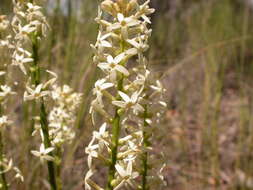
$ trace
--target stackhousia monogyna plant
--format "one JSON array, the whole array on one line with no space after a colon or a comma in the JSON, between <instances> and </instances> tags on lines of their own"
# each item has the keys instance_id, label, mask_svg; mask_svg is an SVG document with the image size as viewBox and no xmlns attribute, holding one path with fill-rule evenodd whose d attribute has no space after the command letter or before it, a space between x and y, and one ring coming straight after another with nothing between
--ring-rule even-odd
<instances>
[{"instance_id":1,"label":"stackhousia monogyna plant","mask_svg":"<svg viewBox=\"0 0 253 190\"><path fill-rule=\"evenodd\" d=\"M149 71L146 67L146 59L143 53L149 48L148 41L152 31L147 27L151 22L148 16L155 11L149 7L149 0L140 5L137 0L104 0L99 7L97 21L99 25L99 31L96 44L91 46L95 53L93 61L103 71L103 77L96 82L93 92L95 98L92 102L90 111L93 123L96 123L96 116L101 119L99 131L94 131L92 139L86 150L88 157L88 164L89 170L86 175L85 180L86 189L109 190L114 190L121 189L125 187L132 189L141 189L145 190L150 188L152 176L152 172L148 170L152 167L149 162L149 151L151 147L150 139L152 135L152 125L158 120L161 114L157 105L167 106L160 98L164 90L160 82L153 80ZM101 164L108 167L108 177L107 182L104 187L96 182L96 168Z\"/></svg>"},{"instance_id":2,"label":"stackhousia monogyna plant","mask_svg":"<svg viewBox=\"0 0 253 190\"><path fill-rule=\"evenodd\" d=\"M4 144L7 144L4 140L4 134L5 128L12 125L12 122L10 118L5 112L7 106L8 100L8 98L14 94L16 93L12 91L11 87L7 85L5 80L5 76L8 70L8 64L5 64L1 66L0 75L0 189L6 190L9 189L10 183L13 179L12 180L8 180L5 174L10 172L11 171L17 172L16 173L14 177L15 178L20 178L22 182L23 181L23 177L20 172L20 171L17 167L13 166L13 162L12 159L7 159L4 153ZM4 15L0 15L0 49L4 49L8 50L13 48L10 41L11 37L10 35L7 35L7 31L6 31L9 27L9 21L8 21L6 16Z\"/></svg>"},{"instance_id":3,"label":"stackhousia monogyna plant","mask_svg":"<svg viewBox=\"0 0 253 190\"><path fill-rule=\"evenodd\" d=\"M53 77L44 83L42 80L42 68L39 64L39 56L38 52L41 40L46 34L49 27L45 17L42 12L42 8L32 1L27 2L14 0L14 13L15 15L12 21L12 27L15 35L14 38L14 50L12 58L13 60L13 65L17 65L27 77L26 88L24 95L24 101L33 101L33 114L36 113L36 108L39 107L39 116L34 116L33 135L38 131L40 133L42 141L39 151L31 151L33 155L39 157L42 163L46 160L48 168L50 187L54 190L62 188L60 177L60 167L62 151L62 143L69 142L74 138L75 134L71 128L74 124L75 118L75 111L81 99L81 94L74 92L69 86L65 85L62 87L56 86L57 75L51 71L45 71ZM54 101L54 105L49 114L47 110L49 98Z\"/></svg>"},{"instance_id":4,"label":"stackhousia monogyna plant","mask_svg":"<svg viewBox=\"0 0 253 190\"><path fill-rule=\"evenodd\" d=\"M32 2L23 2L13 0L14 8L14 13L15 15L12 21L12 27L15 35L14 40L15 45L15 49L13 53L13 65L19 66L22 71L28 78L26 86L26 90L24 94L24 101L33 100L33 112L35 112L36 103L40 109L39 115L39 119L42 131L41 136L43 141L40 147L40 151L33 151L32 153L37 156L39 156L41 160L46 160L48 166L49 178L50 184L52 189L57 189L55 172L54 155L51 141L49 137L49 133L47 115L45 104L45 98L50 94L49 87L55 82L56 78L55 74L51 73L54 77L50 80L44 83L41 80L41 73L39 63L39 57L38 53L39 45L42 37L45 37L48 26L46 19L41 10L41 7ZM28 73L26 67L29 67Z\"/></svg>"}]
</instances>

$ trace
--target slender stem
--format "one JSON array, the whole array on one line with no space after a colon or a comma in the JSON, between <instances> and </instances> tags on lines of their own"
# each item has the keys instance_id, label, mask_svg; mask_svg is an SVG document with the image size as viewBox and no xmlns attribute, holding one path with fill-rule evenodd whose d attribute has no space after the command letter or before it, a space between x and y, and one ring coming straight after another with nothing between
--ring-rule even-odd
<instances>
[{"instance_id":1,"label":"slender stem","mask_svg":"<svg viewBox=\"0 0 253 190\"><path fill-rule=\"evenodd\" d=\"M4 150L3 137L1 129L0 132L0 161L2 164L4 157ZM1 175L1 180L2 190L8 190L8 185L5 174L6 173L2 172ZM4 169L4 166L2 165L0 165L0 171L1 171L5 170ZM0 104L0 113L2 116L2 107Z\"/></svg>"},{"instance_id":2,"label":"slender stem","mask_svg":"<svg viewBox=\"0 0 253 190\"><path fill-rule=\"evenodd\" d=\"M8 190L8 186L7 181L5 175L5 173L2 173L1 176L1 180L2 190ZM3 154L3 142L2 133L0 130L0 162L3 162L4 157ZM2 172L4 169L4 168L1 164L0 169Z\"/></svg>"},{"instance_id":3,"label":"slender stem","mask_svg":"<svg viewBox=\"0 0 253 190\"><path fill-rule=\"evenodd\" d=\"M119 110L119 108L116 108L115 113L114 120L113 118L112 135L112 141L111 156L111 160L109 168L109 173L107 186L106 190L113 190L112 182L113 182L115 175L116 170L115 167L117 161L118 147L119 136L121 127L120 124L120 116L118 112ZM118 90L122 90L123 88L123 75L122 77L118 82Z\"/></svg>"},{"instance_id":4,"label":"slender stem","mask_svg":"<svg viewBox=\"0 0 253 190\"><path fill-rule=\"evenodd\" d=\"M40 103L40 121L43 134L44 138L44 144L46 148L51 147L51 142L49 136L48 130L48 126L47 115L45 107L44 100L42 99ZM47 161L49 176L49 180L51 187L52 190L57 190L56 180L55 173L55 165L53 161ZM54 157L53 153L51 152L48 154L53 157Z\"/></svg>"},{"instance_id":5,"label":"slender stem","mask_svg":"<svg viewBox=\"0 0 253 190\"><path fill-rule=\"evenodd\" d=\"M56 165L56 181L58 189L61 190L62 188L61 173L61 165L62 159L61 161L62 155L62 151L60 146L57 146L56 149L56 160L57 158Z\"/></svg>"},{"instance_id":6,"label":"slender stem","mask_svg":"<svg viewBox=\"0 0 253 190\"><path fill-rule=\"evenodd\" d=\"M143 167L142 175L142 188L140 189L145 190L147 190L148 189L147 184L148 165L148 152L145 150L142 156L142 169ZM146 131L146 127L148 127L148 124L146 120L148 117L148 112L147 105L145 105L144 108L144 117L143 122L144 126L143 133L143 145L145 149L149 146L149 136L147 132Z\"/></svg>"},{"instance_id":7,"label":"slender stem","mask_svg":"<svg viewBox=\"0 0 253 190\"><path fill-rule=\"evenodd\" d=\"M31 75L32 81L35 86L38 86L40 83L40 69L38 64L39 58L38 54L39 44L37 37L37 35L34 35L32 42L32 52L33 64L32 64L30 69L31 71Z\"/></svg>"},{"instance_id":8,"label":"slender stem","mask_svg":"<svg viewBox=\"0 0 253 190\"><path fill-rule=\"evenodd\" d=\"M120 130L121 132L121 127L120 122L121 118L118 112L119 112L120 108L116 108L115 111L115 115L112 124L112 140L111 157L111 161L109 166L109 170L108 179L106 190L113 190L113 186L112 183L115 177L116 170L115 167L117 160L118 149ZM118 81L117 86L117 90L119 91L123 91L123 86L124 76L122 75L120 75L120 79ZM121 52L124 52L125 48L124 40L121 40ZM119 95L118 95L117 99L119 100L121 99ZM123 62L122 65L124 65L127 63Z\"/></svg>"},{"instance_id":9,"label":"slender stem","mask_svg":"<svg viewBox=\"0 0 253 190\"><path fill-rule=\"evenodd\" d=\"M37 35L35 34L32 40L32 46L33 54L32 56L34 60L32 65L31 68L31 75L32 81L35 86L38 86L40 83L40 68L38 64L38 49L39 45L37 37ZM47 115L45 105L43 98L42 98L40 102L40 121L41 127L43 134L44 140L43 144L44 143L45 148L51 147L51 142L49 136L49 131L48 126ZM49 176L49 180L51 187L52 190L57 190L56 180L55 173L55 165L53 161L47 161L47 164ZM53 157L54 157L53 151L48 154Z\"/></svg>"}]
</instances>

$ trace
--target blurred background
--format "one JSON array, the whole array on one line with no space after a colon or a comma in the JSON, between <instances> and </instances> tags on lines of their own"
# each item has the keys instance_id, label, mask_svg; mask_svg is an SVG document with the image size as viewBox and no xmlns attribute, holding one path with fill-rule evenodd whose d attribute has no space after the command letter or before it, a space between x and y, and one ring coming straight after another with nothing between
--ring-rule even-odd
<instances>
[{"instance_id":1,"label":"blurred background","mask_svg":"<svg viewBox=\"0 0 253 190\"><path fill-rule=\"evenodd\" d=\"M164 122L159 126L153 141L154 147L153 152L167 165L163 172L168 186L163 190L209 190L213 189L240 190L248 190L253 189L253 67L253 0L151 0L151 4L157 10L152 16L152 24L153 34L150 41L150 49L146 54L149 60L149 68L159 76L167 90L166 95L167 109ZM75 128L77 136L72 145L66 145L63 162L62 175L65 190L81 190L84 176L87 170L86 159L84 149L90 139L92 131L96 128L92 126L88 112L92 96L91 91L99 73L92 62L92 54L90 44L95 43L98 27L94 20L97 13L98 0L53 0L44 2L45 12L51 27L47 38L41 42L40 57L40 63L42 67L52 70L58 74L61 84L68 84L77 91L83 93L83 100L78 112L78 117ZM29 137L26 132L29 124L29 115L31 111L28 106L23 104L21 99L12 101L13 106L8 108L15 116L15 125L5 133L7 155L12 157L23 172L26 182L14 184L13 189L19 190L46 189L47 184L45 180L46 169L30 153L31 148L37 148L39 139ZM0 0L0 14L7 14L11 19L12 13L11 0ZM20 80L22 84L15 86L21 97L24 89L22 82L22 75L15 74L12 79ZM5 64L9 59L5 56L0 56L0 64ZM21 72L14 69L14 73ZM162 149L164 154L160 155Z\"/></svg>"}]
</instances>

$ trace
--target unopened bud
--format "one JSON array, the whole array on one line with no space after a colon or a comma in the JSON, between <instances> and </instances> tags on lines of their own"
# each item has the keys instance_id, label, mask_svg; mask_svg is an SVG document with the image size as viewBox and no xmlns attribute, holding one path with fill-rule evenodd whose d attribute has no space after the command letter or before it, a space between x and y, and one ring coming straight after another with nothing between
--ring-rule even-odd
<instances>
[{"instance_id":1,"label":"unopened bud","mask_svg":"<svg viewBox=\"0 0 253 190\"><path fill-rule=\"evenodd\" d=\"M101 3L101 6L102 10L103 10L108 13L112 15L113 15L113 11L114 13L113 9L113 5L114 3L110 0L105 0L105 1Z\"/></svg>"},{"instance_id":2,"label":"unopened bud","mask_svg":"<svg viewBox=\"0 0 253 190\"><path fill-rule=\"evenodd\" d=\"M137 0L131 0L128 4L126 10L127 14L131 13L131 11L133 11L137 6Z\"/></svg>"},{"instance_id":3,"label":"unopened bud","mask_svg":"<svg viewBox=\"0 0 253 190\"><path fill-rule=\"evenodd\" d=\"M124 12L126 11L126 8L128 4L128 0L117 0L117 2L123 13Z\"/></svg>"},{"instance_id":4,"label":"unopened bud","mask_svg":"<svg viewBox=\"0 0 253 190\"><path fill-rule=\"evenodd\" d=\"M117 180L115 179L111 181L111 186L114 187L117 185Z\"/></svg>"},{"instance_id":5,"label":"unopened bud","mask_svg":"<svg viewBox=\"0 0 253 190\"><path fill-rule=\"evenodd\" d=\"M0 32L6 30L9 24L9 20L8 22L6 15L0 15Z\"/></svg>"},{"instance_id":6,"label":"unopened bud","mask_svg":"<svg viewBox=\"0 0 253 190\"><path fill-rule=\"evenodd\" d=\"M122 11L121 10L118 4L117 3L113 3L113 9L116 10L114 11L118 13Z\"/></svg>"},{"instance_id":7,"label":"unopened bud","mask_svg":"<svg viewBox=\"0 0 253 190\"><path fill-rule=\"evenodd\" d=\"M125 110L124 112L124 109L119 109L117 112L119 116L120 114L120 116L124 114Z\"/></svg>"}]
</instances>

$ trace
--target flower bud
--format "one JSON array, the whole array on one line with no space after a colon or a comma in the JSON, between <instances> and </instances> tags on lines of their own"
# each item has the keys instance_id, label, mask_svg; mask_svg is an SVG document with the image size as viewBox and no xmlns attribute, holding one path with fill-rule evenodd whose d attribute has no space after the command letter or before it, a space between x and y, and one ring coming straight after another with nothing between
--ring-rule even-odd
<instances>
[{"instance_id":1,"label":"flower bud","mask_svg":"<svg viewBox=\"0 0 253 190\"><path fill-rule=\"evenodd\" d=\"M105 0L105 1L101 3L101 6L102 10L103 10L108 13L112 15L115 15L115 10L114 12L113 5L114 3L110 0Z\"/></svg>"},{"instance_id":2,"label":"flower bud","mask_svg":"<svg viewBox=\"0 0 253 190\"><path fill-rule=\"evenodd\" d=\"M126 8L126 12L128 16L137 6L137 0L131 0L128 4Z\"/></svg>"},{"instance_id":3,"label":"flower bud","mask_svg":"<svg viewBox=\"0 0 253 190\"><path fill-rule=\"evenodd\" d=\"M7 29L8 25L9 25L9 21L7 20L6 15L0 15L0 32L1 32Z\"/></svg>"},{"instance_id":4,"label":"flower bud","mask_svg":"<svg viewBox=\"0 0 253 190\"><path fill-rule=\"evenodd\" d=\"M117 112L120 116L124 114L125 110L124 112L124 109L119 109Z\"/></svg>"},{"instance_id":5,"label":"flower bud","mask_svg":"<svg viewBox=\"0 0 253 190\"><path fill-rule=\"evenodd\" d=\"M118 4L117 3L113 3L113 8L117 14L118 13L122 11L121 10ZM116 13L115 17L117 15Z\"/></svg>"},{"instance_id":6,"label":"flower bud","mask_svg":"<svg viewBox=\"0 0 253 190\"><path fill-rule=\"evenodd\" d=\"M117 0L117 3L119 7L120 7L122 12L125 12L126 10L126 8L128 4L128 0Z\"/></svg>"},{"instance_id":7,"label":"flower bud","mask_svg":"<svg viewBox=\"0 0 253 190\"><path fill-rule=\"evenodd\" d=\"M117 180L115 179L111 181L111 186L115 187L117 184Z\"/></svg>"}]
</instances>

